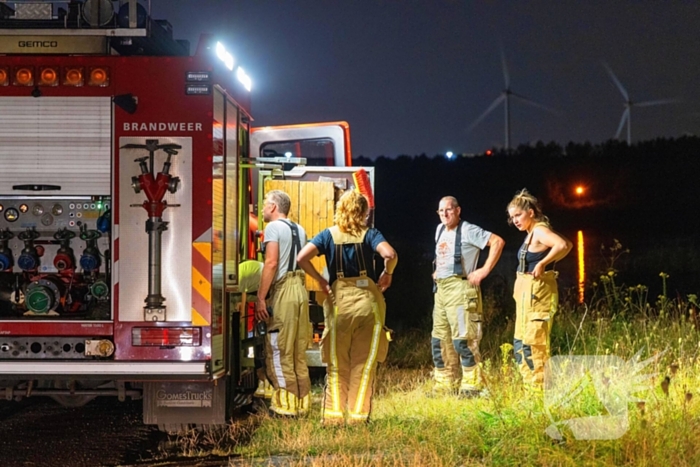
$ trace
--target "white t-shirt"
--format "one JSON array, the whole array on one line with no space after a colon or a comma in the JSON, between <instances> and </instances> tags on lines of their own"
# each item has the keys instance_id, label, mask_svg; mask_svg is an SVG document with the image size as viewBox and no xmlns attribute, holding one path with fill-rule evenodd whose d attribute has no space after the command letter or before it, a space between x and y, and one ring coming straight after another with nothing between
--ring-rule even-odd
<instances>
[{"instance_id":1,"label":"white t-shirt","mask_svg":"<svg viewBox=\"0 0 700 467\"><path fill-rule=\"evenodd\" d=\"M462 266L465 277L476 269L480 252L488 243L492 233L470 223L462 220L461 236ZM436 230L436 279L442 279L455 275L454 268L455 241L457 229L449 231L440 224Z\"/></svg>"},{"instance_id":2,"label":"white t-shirt","mask_svg":"<svg viewBox=\"0 0 700 467\"><path fill-rule=\"evenodd\" d=\"M279 243L279 250L278 269L274 281L275 283L282 278L288 271L290 256L292 248L292 231L290 225L291 221L278 219L267 224L264 231L264 243L275 242ZM299 232L300 248L303 248L307 242L305 230L298 223L297 225ZM296 266L296 257L293 261L293 266Z\"/></svg>"}]
</instances>

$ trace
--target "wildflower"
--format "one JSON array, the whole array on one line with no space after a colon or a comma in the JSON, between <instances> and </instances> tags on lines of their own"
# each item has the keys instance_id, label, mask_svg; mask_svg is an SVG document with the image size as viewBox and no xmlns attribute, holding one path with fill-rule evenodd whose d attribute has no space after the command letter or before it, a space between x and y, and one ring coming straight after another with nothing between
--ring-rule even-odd
<instances>
[{"instance_id":1,"label":"wildflower","mask_svg":"<svg viewBox=\"0 0 700 467\"><path fill-rule=\"evenodd\" d=\"M670 278L670 275L664 272L660 272L659 276L664 279L668 278L669 276Z\"/></svg>"},{"instance_id":2,"label":"wildflower","mask_svg":"<svg viewBox=\"0 0 700 467\"><path fill-rule=\"evenodd\" d=\"M668 376L667 375L661 383L661 388L665 395L668 396L669 393L670 377Z\"/></svg>"},{"instance_id":3,"label":"wildflower","mask_svg":"<svg viewBox=\"0 0 700 467\"><path fill-rule=\"evenodd\" d=\"M672 376L675 376L679 368L679 365L676 363L674 363L670 365L670 368Z\"/></svg>"}]
</instances>

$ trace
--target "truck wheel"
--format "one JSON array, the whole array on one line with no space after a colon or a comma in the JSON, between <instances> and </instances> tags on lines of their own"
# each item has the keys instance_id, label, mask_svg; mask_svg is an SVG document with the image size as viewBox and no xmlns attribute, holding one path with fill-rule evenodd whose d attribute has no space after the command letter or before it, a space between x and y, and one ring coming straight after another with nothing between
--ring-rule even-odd
<instances>
[{"instance_id":1,"label":"truck wheel","mask_svg":"<svg viewBox=\"0 0 700 467\"><path fill-rule=\"evenodd\" d=\"M190 430L190 426L187 424L182 424L172 423L166 424L162 423L157 425L159 431L169 434L173 435Z\"/></svg>"},{"instance_id":2,"label":"truck wheel","mask_svg":"<svg viewBox=\"0 0 700 467\"><path fill-rule=\"evenodd\" d=\"M49 396L64 407L72 408L77 407L81 407L85 405L97 397L96 395L55 395Z\"/></svg>"}]
</instances>

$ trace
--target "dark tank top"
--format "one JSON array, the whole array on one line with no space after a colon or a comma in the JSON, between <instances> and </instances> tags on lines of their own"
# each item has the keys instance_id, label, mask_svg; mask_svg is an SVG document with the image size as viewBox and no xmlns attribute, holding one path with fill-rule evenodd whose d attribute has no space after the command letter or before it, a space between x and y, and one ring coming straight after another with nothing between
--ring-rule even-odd
<instances>
[{"instance_id":1,"label":"dark tank top","mask_svg":"<svg viewBox=\"0 0 700 467\"><path fill-rule=\"evenodd\" d=\"M541 252L531 252L527 251L529 245L525 241L518 252L518 257L519 261L518 272L525 273L532 273L535 267L549 252L552 248L548 248ZM554 263L550 263L545 268L545 270L554 270Z\"/></svg>"}]
</instances>

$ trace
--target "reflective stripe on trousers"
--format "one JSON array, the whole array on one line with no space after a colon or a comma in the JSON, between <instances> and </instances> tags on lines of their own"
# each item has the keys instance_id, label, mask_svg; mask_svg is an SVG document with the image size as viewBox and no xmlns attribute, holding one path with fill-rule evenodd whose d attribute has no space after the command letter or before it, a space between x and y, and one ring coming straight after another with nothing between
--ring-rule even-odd
<instances>
[{"instance_id":1,"label":"reflective stripe on trousers","mask_svg":"<svg viewBox=\"0 0 700 467\"><path fill-rule=\"evenodd\" d=\"M306 357L306 352L309 342L310 329L308 297L304 284L304 276L301 271L287 273L281 280L274 284L270 301L273 314L269 320L266 338L266 370L267 376L274 388L271 403L271 409L279 414L295 415L303 404L302 399L308 395L311 387Z\"/></svg>"},{"instance_id":2,"label":"reflective stripe on trousers","mask_svg":"<svg viewBox=\"0 0 700 467\"><path fill-rule=\"evenodd\" d=\"M385 303L383 297L372 280L366 277L340 278L333 285L334 304L328 299L324 305L326 326L322 342L322 353L327 364L327 382L324 400L323 419L344 419L347 413L348 422L367 420L370 414L374 379L378 361L383 359L385 355L380 355L380 342L383 332L385 313Z\"/></svg>"},{"instance_id":3,"label":"reflective stripe on trousers","mask_svg":"<svg viewBox=\"0 0 700 467\"><path fill-rule=\"evenodd\" d=\"M437 386L441 389L453 389L459 387L466 389L477 389L481 383L478 365L481 360L479 346L482 335L482 306L480 290L459 276L454 276L437 280L437 290L434 297L432 340L431 344L434 367L434 378Z\"/></svg>"}]
</instances>

